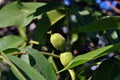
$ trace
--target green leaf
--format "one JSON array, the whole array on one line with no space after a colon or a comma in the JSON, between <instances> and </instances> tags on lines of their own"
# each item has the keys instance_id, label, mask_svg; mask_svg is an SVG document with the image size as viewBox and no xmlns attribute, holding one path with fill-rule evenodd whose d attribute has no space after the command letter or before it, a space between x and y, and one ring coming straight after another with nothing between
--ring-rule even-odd
<instances>
[{"instance_id":1,"label":"green leaf","mask_svg":"<svg viewBox=\"0 0 120 80\"><path fill-rule=\"evenodd\" d=\"M60 20L65 17L65 14L62 13L57 10L53 10L48 12L47 13L42 15L42 17L38 23L37 26L34 31L35 39L35 40L39 41L41 45L46 44L44 43L48 41L46 41L48 37L47 31L49 30L50 26L52 26Z\"/></svg>"},{"instance_id":2,"label":"green leaf","mask_svg":"<svg viewBox=\"0 0 120 80\"><path fill-rule=\"evenodd\" d=\"M65 68L60 71L60 72L68 69L71 68L75 67L86 62L100 57L108 54L112 52L116 51L120 49L120 43L116 43L118 44L114 44L100 48L96 50L89 52L85 54L80 55L74 58Z\"/></svg>"},{"instance_id":3,"label":"green leaf","mask_svg":"<svg viewBox=\"0 0 120 80\"><path fill-rule=\"evenodd\" d=\"M41 19L37 24L37 26L34 31L35 39L37 41L39 41L40 45L43 45L44 43L44 46L46 41L48 37L48 36L47 32L50 27L50 22L48 16L45 14L43 14Z\"/></svg>"},{"instance_id":4,"label":"green leaf","mask_svg":"<svg viewBox=\"0 0 120 80\"><path fill-rule=\"evenodd\" d=\"M15 48L19 46L20 44L21 46L21 42L22 44L25 40L25 39L19 36L6 36L0 39L0 51L3 51L9 48Z\"/></svg>"},{"instance_id":5,"label":"green leaf","mask_svg":"<svg viewBox=\"0 0 120 80\"><path fill-rule=\"evenodd\" d=\"M38 7L45 5L45 3L33 3L31 2L27 3L23 3L22 2L23 6L19 7L17 2L12 2L14 3L11 3L7 5L0 10L0 28L8 27L9 26L14 25L20 27L24 27L30 23L33 19L34 17L34 13Z\"/></svg>"},{"instance_id":6,"label":"green leaf","mask_svg":"<svg viewBox=\"0 0 120 80\"><path fill-rule=\"evenodd\" d=\"M27 54L23 54L22 56L21 54L21 59L25 61L26 63L30 64L29 57L29 55Z\"/></svg>"},{"instance_id":7,"label":"green leaf","mask_svg":"<svg viewBox=\"0 0 120 80\"><path fill-rule=\"evenodd\" d=\"M54 70L51 65L45 57L38 51L37 50L28 48L27 51L34 59L36 64L34 66L45 78L47 80L52 80L50 79L54 80L57 80L56 74L55 74Z\"/></svg>"},{"instance_id":8,"label":"green leaf","mask_svg":"<svg viewBox=\"0 0 120 80\"><path fill-rule=\"evenodd\" d=\"M47 14L49 18L51 25L52 26L53 25L60 20L65 17L65 13L64 15L63 12L60 11L56 9L57 10L54 10L47 12Z\"/></svg>"},{"instance_id":9,"label":"green leaf","mask_svg":"<svg viewBox=\"0 0 120 80\"><path fill-rule=\"evenodd\" d=\"M40 16L38 15L43 14L49 11L56 9L61 6L62 6L62 4L57 2L53 2L55 3L49 3L43 6L38 8L36 11L35 16Z\"/></svg>"},{"instance_id":10,"label":"green leaf","mask_svg":"<svg viewBox=\"0 0 120 80\"><path fill-rule=\"evenodd\" d=\"M47 80L39 73L27 63L21 59L16 57L17 56L8 55L7 57L20 69L31 79L29 80ZM14 74L16 74L15 72ZM22 80L21 78L20 80Z\"/></svg>"},{"instance_id":11,"label":"green leaf","mask_svg":"<svg viewBox=\"0 0 120 80\"><path fill-rule=\"evenodd\" d=\"M90 0L81 0L87 2L89 4L93 4L94 1Z\"/></svg>"},{"instance_id":12,"label":"green leaf","mask_svg":"<svg viewBox=\"0 0 120 80\"><path fill-rule=\"evenodd\" d=\"M76 33L85 32L91 32L98 31L107 30L120 29L120 17L116 16L117 17L112 17L101 19L92 23L89 24L83 27L78 28L71 30L72 33Z\"/></svg>"},{"instance_id":13,"label":"green leaf","mask_svg":"<svg viewBox=\"0 0 120 80\"><path fill-rule=\"evenodd\" d=\"M12 71L16 77L20 80L26 80L24 76L22 76L24 75L20 73L20 72L16 67L8 58L4 53L1 53L1 55L6 61L9 65Z\"/></svg>"},{"instance_id":14,"label":"green leaf","mask_svg":"<svg viewBox=\"0 0 120 80\"><path fill-rule=\"evenodd\" d=\"M115 63L113 61L107 60L108 61L104 61L99 67L93 75L92 78L92 80L114 80L116 77L120 72L120 67Z\"/></svg>"},{"instance_id":15,"label":"green leaf","mask_svg":"<svg viewBox=\"0 0 120 80\"><path fill-rule=\"evenodd\" d=\"M115 79L113 80L119 80L120 78L120 72Z\"/></svg>"},{"instance_id":16,"label":"green leaf","mask_svg":"<svg viewBox=\"0 0 120 80\"><path fill-rule=\"evenodd\" d=\"M118 55L114 57L114 63L116 63L119 67L120 69L120 59L118 57L120 56ZM119 80L120 78L120 71L119 73L114 80Z\"/></svg>"},{"instance_id":17,"label":"green leaf","mask_svg":"<svg viewBox=\"0 0 120 80\"><path fill-rule=\"evenodd\" d=\"M9 48L3 51L5 54L9 54L19 52L21 51L16 48Z\"/></svg>"},{"instance_id":18,"label":"green leaf","mask_svg":"<svg viewBox=\"0 0 120 80\"><path fill-rule=\"evenodd\" d=\"M53 67L56 73L57 71L58 73L58 69L56 64L53 58L53 56L49 56L48 60L49 62L49 64L50 62ZM50 53L53 54L55 53Z\"/></svg>"}]
</instances>

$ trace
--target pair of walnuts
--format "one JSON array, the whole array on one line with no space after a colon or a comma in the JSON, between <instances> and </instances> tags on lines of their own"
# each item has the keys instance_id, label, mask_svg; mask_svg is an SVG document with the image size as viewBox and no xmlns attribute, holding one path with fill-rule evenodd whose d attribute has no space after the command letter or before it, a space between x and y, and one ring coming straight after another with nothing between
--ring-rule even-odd
<instances>
[{"instance_id":1,"label":"pair of walnuts","mask_svg":"<svg viewBox=\"0 0 120 80\"><path fill-rule=\"evenodd\" d=\"M50 41L51 43L56 49L61 50L65 48L66 43L65 39L62 35L58 33L53 33L55 34L51 34ZM61 62L65 67L68 63L69 65L69 63L73 58L73 57L71 52L62 52L64 53L60 53L60 60Z\"/></svg>"}]
</instances>

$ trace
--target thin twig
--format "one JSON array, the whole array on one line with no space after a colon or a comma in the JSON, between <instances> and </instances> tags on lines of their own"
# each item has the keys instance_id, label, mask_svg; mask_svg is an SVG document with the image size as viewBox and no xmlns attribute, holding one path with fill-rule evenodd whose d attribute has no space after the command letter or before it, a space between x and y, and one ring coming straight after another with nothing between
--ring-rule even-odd
<instances>
[{"instance_id":1,"label":"thin twig","mask_svg":"<svg viewBox=\"0 0 120 80\"><path fill-rule=\"evenodd\" d=\"M27 54L27 52L15 52L11 54L14 55L18 55L23 54Z\"/></svg>"},{"instance_id":2,"label":"thin twig","mask_svg":"<svg viewBox=\"0 0 120 80\"><path fill-rule=\"evenodd\" d=\"M52 56L56 58L59 59L61 57L59 55L53 54L46 52L39 52L42 53L43 55ZM13 52L15 53L11 53L14 55L27 54L27 52Z\"/></svg>"},{"instance_id":3,"label":"thin twig","mask_svg":"<svg viewBox=\"0 0 120 80\"><path fill-rule=\"evenodd\" d=\"M59 59L61 57L59 55L53 54L46 52L40 52L44 55L52 56Z\"/></svg>"}]
</instances>

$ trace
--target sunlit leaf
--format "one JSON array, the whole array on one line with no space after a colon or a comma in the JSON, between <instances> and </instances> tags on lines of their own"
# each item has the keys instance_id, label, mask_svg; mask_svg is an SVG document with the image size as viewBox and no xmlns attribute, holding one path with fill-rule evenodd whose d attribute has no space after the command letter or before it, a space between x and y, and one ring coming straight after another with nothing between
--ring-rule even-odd
<instances>
[{"instance_id":1,"label":"sunlit leaf","mask_svg":"<svg viewBox=\"0 0 120 80\"><path fill-rule=\"evenodd\" d=\"M60 11L56 9L57 10L54 10L47 12L47 14L49 18L51 25L52 26L53 25L60 20L65 17L65 14Z\"/></svg>"},{"instance_id":2,"label":"sunlit leaf","mask_svg":"<svg viewBox=\"0 0 120 80\"><path fill-rule=\"evenodd\" d=\"M22 2L23 6L19 6L17 2L12 2L14 3L11 3L7 5L0 10L0 28L8 27L9 26L14 25L20 27L24 27L30 23L33 19L34 17L34 13L38 7L40 7L46 4L44 3L35 3L31 2L27 3L23 3Z\"/></svg>"},{"instance_id":3,"label":"sunlit leaf","mask_svg":"<svg viewBox=\"0 0 120 80\"><path fill-rule=\"evenodd\" d=\"M29 80L47 80L39 73L27 63L21 59L16 57L17 56L8 55L7 57L20 69L31 79ZM16 74L15 72L14 74ZM21 78L20 80L22 80ZM34 75L34 76L33 77L33 75Z\"/></svg>"},{"instance_id":4,"label":"sunlit leaf","mask_svg":"<svg viewBox=\"0 0 120 80\"><path fill-rule=\"evenodd\" d=\"M116 44L114 44L104 47L98 49L87 53L85 54L79 55L72 60L64 69L59 72L69 69L70 68L71 68L75 67L88 61L93 60L97 58L108 54L115 51L120 49L120 43Z\"/></svg>"},{"instance_id":5,"label":"sunlit leaf","mask_svg":"<svg viewBox=\"0 0 120 80\"><path fill-rule=\"evenodd\" d=\"M47 80L52 80L50 79L54 80L57 80L56 74L55 74L54 70L51 65L45 57L38 51L37 50L28 48L27 51L34 59L36 64L34 66L45 78Z\"/></svg>"},{"instance_id":6,"label":"sunlit leaf","mask_svg":"<svg viewBox=\"0 0 120 80\"><path fill-rule=\"evenodd\" d=\"M20 73L20 72L16 67L8 58L4 53L1 53L2 56L6 61L9 65L12 71L16 77L20 80L25 80L27 79L23 76L24 75Z\"/></svg>"},{"instance_id":7,"label":"sunlit leaf","mask_svg":"<svg viewBox=\"0 0 120 80\"><path fill-rule=\"evenodd\" d=\"M7 50L5 49L12 48L16 48L20 45L25 41L25 39L19 36L6 36L0 39L0 51Z\"/></svg>"}]
</instances>

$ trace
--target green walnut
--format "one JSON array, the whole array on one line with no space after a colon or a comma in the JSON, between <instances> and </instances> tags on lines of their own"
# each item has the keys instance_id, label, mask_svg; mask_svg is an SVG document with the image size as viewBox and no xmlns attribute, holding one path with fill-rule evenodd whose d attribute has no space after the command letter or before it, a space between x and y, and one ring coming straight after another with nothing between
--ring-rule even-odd
<instances>
[{"instance_id":1,"label":"green walnut","mask_svg":"<svg viewBox=\"0 0 120 80\"><path fill-rule=\"evenodd\" d=\"M65 52L60 54L60 59L61 63L65 66L70 63L70 62L73 58L73 57L71 52Z\"/></svg>"},{"instance_id":2,"label":"green walnut","mask_svg":"<svg viewBox=\"0 0 120 80\"><path fill-rule=\"evenodd\" d=\"M64 48L66 43L65 39L62 35L58 33L55 33L51 35L50 40L51 43L56 49L61 50Z\"/></svg>"}]
</instances>

